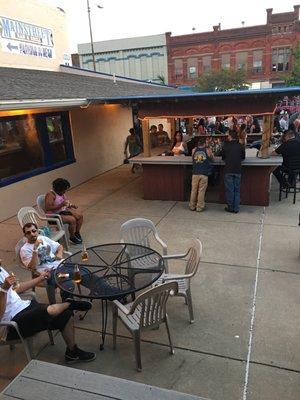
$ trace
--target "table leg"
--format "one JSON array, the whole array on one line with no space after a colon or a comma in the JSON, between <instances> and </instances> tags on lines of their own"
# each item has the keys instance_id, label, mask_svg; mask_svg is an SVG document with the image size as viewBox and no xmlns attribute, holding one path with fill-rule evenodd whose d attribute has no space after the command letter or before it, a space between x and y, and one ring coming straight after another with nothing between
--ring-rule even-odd
<instances>
[{"instance_id":1,"label":"table leg","mask_svg":"<svg viewBox=\"0 0 300 400\"><path fill-rule=\"evenodd\" d=\"M101 320L102 326L102 342L100 345L100 350L102 351L104 348L105 339L107 326L107 300L102 299L101 302L101 306L102 316Z\"/></svg>"}]
</instances>

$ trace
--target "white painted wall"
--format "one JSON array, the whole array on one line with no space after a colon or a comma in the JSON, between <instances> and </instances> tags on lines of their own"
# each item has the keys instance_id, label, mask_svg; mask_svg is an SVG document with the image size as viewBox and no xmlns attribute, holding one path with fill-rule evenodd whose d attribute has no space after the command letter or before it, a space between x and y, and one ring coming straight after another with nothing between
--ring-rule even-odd
<instances>
[{"instance_id":1,"label":"white painted wall","mask_svg":"<svg viewBox=\"0 0 300 400\"><path fill-rule=\"evenodd\" d=\"M18 182L0 189L0 222L16 214L21 207L35 205L35 200L38 195L46 192L50 187L53 180L59 177L63 177L69 180L73 187L99 174L123 164L123 155L125 140L128 134L128 130L132 125L132 113L131 108L126 108L119 105L105 105L103 106L95 106L84 109L75 109L70 112L76 163Z\"/></svg>"},{"instance_id":2,"label":"white painted wall","mask_svg":"<svg viewBox=\"0 0 300 400\"><path fill-rule=\"evenodd\" d=\"M70 55L70 46L67 25L67 15L54 6L49 5L39 0L0 0L0 16L46 28L51 29L53 33L53 38L55 58L51 59L43 58L31 55L12 54L14 52L6 52L7 48L4 49L3 46L7 47L7 43L2 38L2 31L0 25L0 66L5 67L13 67L52 70L58 70L60 64L64 63L64 55Z\"/></svg>"}]
</instances>

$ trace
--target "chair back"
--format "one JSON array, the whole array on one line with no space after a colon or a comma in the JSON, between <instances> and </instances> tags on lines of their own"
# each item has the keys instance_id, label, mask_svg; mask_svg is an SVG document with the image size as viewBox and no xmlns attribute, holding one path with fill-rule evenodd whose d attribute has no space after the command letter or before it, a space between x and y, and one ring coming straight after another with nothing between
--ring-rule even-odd
<instances>
[{"instance_id":1,"label":"chair back","mask_svg":"<svg viewBox=\"0 0 300 400\"><path fill-rule=\"evenodd\" d=\"M38 211L40 214L40 215L45 216L45 195L39 195L36 200L37 207Z\"/></svg>"},{"instance_id":2,"label":"chair back","mask_svg":"<svg viewBox=\"0 0 300 400\"><path fill-rule=\"evenodd\" d=\"M139 324L140 328L147 328L165 321L166 311L166 304L170 294L177 294L178 290L178 286L177 282L169 282L152 288L148 290L139 296L133 303L130 310L130 314L134 314L139 317Z\"/></svg>"},{"instance_id":3,"label":"chair back","mask_svg":"<svg viewBox=\"0 0 300 400\"><path fill-rule=\"evenodd\" d=\"M191 277L195 275L198 269L200 262L202 254L202 244L200 240L198 239L193 239L192 244L192 245L189 250L189 254L188 259L186 265L185 274L189 275Z\"/></svg>"},{"instance_id":4,"label":"chair back","mask_svg":"<svg viewBox=\"0 0 300 400\"><path fill-rule=\"evenodd\" d=\"M39 215L36 210L32 207L22 207L18 212L17 217L20 225L23 229L23 226L27 223L31 222L36 224L37 226L38 224L37 219L39 219Z\"/></svg>"},{"instance_id":5,"label":"chair back","mask_svg":"<svg viewBox=\"0 0 300 400\"><path fill-rule=\"evenodd\" d=\"M287 161L288 161L288 167L291 171L296 172L300 172L300 153L298 157L298 154L297 156L289 157Z\"/></svg>"},{"instance_id":6,"label":"chair back","mask_svg":"<svg viewBox=\"0 0 300 400\"><path fill-rule=\"evenodd\" d=\"M19 266L26 269L26 268L22 262L21 259L20 255L20 251L23 246L26 242L26 240L25 238L21 238L17 243L15 247L15 253L17 262Z\"/></svg>"}]
</instances>

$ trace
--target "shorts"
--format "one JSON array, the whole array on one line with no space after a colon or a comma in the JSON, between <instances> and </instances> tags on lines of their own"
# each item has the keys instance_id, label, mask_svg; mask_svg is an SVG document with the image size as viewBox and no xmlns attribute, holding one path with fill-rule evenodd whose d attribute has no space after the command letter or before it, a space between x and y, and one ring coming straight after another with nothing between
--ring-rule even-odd
<instances>
[{"instance_id":1,"label":"shorts","mask_svg":"<svg viewBox=\"0 0 300 400\"><path fill-rule=\"evenodd\" d=\"M60 314L54 317L49 315L47 311L48 305L39 303L35 300L32 300L29 306L14 316L15 317L11 320L17 322L21 336L24 338L30 337L39 332L47 330L57 330L63 331L66 325L73 314L72 311L67 309ZM19 339L18 334L14 328L9 327L6 340L14 340Z\"/></svg>"}]
</instances>

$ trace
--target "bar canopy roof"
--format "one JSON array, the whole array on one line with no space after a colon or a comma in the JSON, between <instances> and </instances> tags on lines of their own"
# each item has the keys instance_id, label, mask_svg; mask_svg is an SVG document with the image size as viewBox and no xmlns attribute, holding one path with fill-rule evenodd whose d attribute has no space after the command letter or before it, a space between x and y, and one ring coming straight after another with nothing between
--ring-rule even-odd
<instances>
[{"instance_id":1,"label":"bar canopy roof","mask_svg":"<svg viewBox=\"0 0 300 400\"><path fill-rule=\"evenodd\" d=\"M249 114L256 115L264 115L273 114L276 107L276 102L286 96L291 96L300 95L300 87L286 87L273 89L255 90L232 91L222 92L198 93L181 93L141 96L132 96L106 99L104 103L120 103L137 106L140 119L148 118L175 117L193 117L215 115L213 116L236 115L245 115ZM104 101L100 99L93 99L93 102L100 103Z\"/></svg>"}]
</instances>

